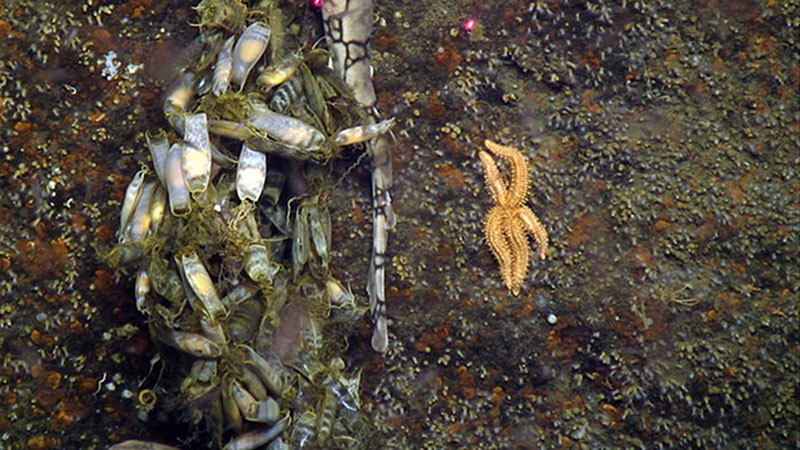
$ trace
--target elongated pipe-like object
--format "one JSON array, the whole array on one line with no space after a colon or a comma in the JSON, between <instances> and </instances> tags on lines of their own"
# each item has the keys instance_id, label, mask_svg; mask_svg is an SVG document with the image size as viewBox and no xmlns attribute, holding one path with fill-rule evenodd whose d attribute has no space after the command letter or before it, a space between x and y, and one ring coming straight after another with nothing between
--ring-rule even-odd
<instances>
[{"instance_id":1,"label":"elongated pipe-like object","mask_svg":"<svg viewBox=\"0 0 800 450\"><path fill-rule=\"evenodd\" d=\"M334 67L351 90L355 98L368 112L373 122L378 122L380 118L375 106L376 98L371 76L369 44L372 32L373 0L326 0L322 6L322 14L328 45L334 61ZM394 227L396 221L391 202L390 190L393 182L392 177L391 144L386 134L378 136L369 142L368 146L372 159L373 237L373 250L368 278L367 287L375 327L372 340L372 347L377 351L384 353L388 346L388 336L385 297L385 265L388 259L386 251L388 243L388 231Z\"/></svg>"}]
</instances>

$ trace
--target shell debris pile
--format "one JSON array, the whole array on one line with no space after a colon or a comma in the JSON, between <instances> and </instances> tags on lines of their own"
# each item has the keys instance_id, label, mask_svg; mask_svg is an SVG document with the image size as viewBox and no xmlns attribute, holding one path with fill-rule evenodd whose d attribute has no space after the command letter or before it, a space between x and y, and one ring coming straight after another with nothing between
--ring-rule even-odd
<instances>
[{"instance_id":1,"label":"shell debris pile","mask_svg":"<svg viewBox=\"0 0 800 450\"><path fill-rule=\"evenodd\" d=\"M202 32L192 46L195 53L167 91L163 108L170 129L148 132L147 143L154 163L135 174L126 192L120 218L119 243L104 256L110 265L135 274L136 307L146 315L153 340L177 350L173 369L187 373L177 395L192 424L204 423L213 433L218 445L227 442L226 448L253 448L267 444L272 448L351 447L361 445L371 430L359 404L360 371L348 370L341 356L347 344L345 339L366 309L329 273L331 222L327 201L332 184L323 175L324 164L337 156L342 146L363 142L389 130L393 121L369 121L340 77L328 65L328 52L314 48L306 9L265 1L248 8L236 0L203 0L197 7Z\"/></svg>"}]
</instances>

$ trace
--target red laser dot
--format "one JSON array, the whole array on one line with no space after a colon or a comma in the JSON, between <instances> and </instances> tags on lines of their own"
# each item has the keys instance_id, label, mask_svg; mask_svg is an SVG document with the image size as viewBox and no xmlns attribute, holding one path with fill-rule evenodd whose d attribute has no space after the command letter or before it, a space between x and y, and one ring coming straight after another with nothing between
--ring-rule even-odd
<instances>
[{"instance_id":1,"label":"red laser dot","mask_svg":"<svg viewBox=\"0 0 800 450\"><path fill-rule=\"evenodd\" d=\"M312 2L313 6L317 7L321 7L323 4L323 0L313 0Z\"/></svg>"},{"instance_id":2,"label":"red laser dot","mask_svg":"<svg viewBox=\"0 0 800 450\"><path fill-rule=\"evenodd\" d=\"M475 19L467 19L463 24L463 28L467 31L472 31L475 27L477 23Z\"/></svg>"}]
</instances>

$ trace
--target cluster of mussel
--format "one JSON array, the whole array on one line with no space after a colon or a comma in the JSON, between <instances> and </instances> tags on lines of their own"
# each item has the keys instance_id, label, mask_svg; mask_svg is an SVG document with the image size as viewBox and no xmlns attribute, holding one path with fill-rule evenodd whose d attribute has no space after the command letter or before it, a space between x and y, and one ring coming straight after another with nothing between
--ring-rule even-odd
<instances>
[{"instance_id":1,"label":"cluster of mussel","mask_svg":"<svg viewBox=\"0 0 800 450\"><path fill-rule=\"evenodd\" d=\"M347 371L342 356L349 332L366 310L355 302L354 295L330 275L331 221L327 203L332 183L326 181L324 163L337 156L341 147L369 139L391 128L392 121L369 123L339 76L328 67L326 50L314 49L305 7L268 0L248 9L238 1L206 0L197 5L203 31L194 45L196 54L166 93L163 110L171 128L146 135L154 167L140 169L127 188L121 214L118 245L105 258L113 266L135 271L135 305L147 318L154 341L179 350L171 366L186 373L177 395L192 422L206 422L218 443L232 449L334 447L356 447L370 428L359 407L359 371Z\"/></svg>"}]
</instances>

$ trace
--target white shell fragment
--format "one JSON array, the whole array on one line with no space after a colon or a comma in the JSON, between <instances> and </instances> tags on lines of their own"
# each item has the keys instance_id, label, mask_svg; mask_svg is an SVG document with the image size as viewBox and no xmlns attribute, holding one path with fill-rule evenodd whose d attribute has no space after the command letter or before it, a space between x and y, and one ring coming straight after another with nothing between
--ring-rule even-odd
<instances>
[{"instance_id":1,"label":"white shell fragment","mask_svg":"<svg viewBox=\"0 0 800 450\"><path fill-rule=\"evenodd\" d=\"M285 380L282 374L285 369L277 359L268 359L263 357L251 348L246 347L248 359L248 364L253 364L256 370L256 374L260 377L267 389L274 394L279 395L283 395L283 391L285 387Z\"/></svg>"},{"instance_id":2,"label":"white shell fragment","mask_svg":"<svg viewBox=\"0 0 800 450\"><path fill-rule=\"evenodd\" d=\"M190 195L184 180L182 165L182 155L185 144L177 143L172 145L167 155L164 166L164 175L169 197L170 210L173 215L178 216L183 216L191 212Z\"/></svg>"},{"instance_id":3,"label":"white shell fragment","mask_svg":"<svg viewBox=\"0 0 800 450\"><path fill-rule=\"evenodd\" d=\"M184 130L184 116L188 110L195 93L194 88L196 76L190 72L185 72L179 76L173 84L168 89L163 109L166 117L175 130L182 134Z\"/></svg>"},{"instance_id":4,"label":"white shell fragment","mask_svg":"<svg viewBox=\"0 0 800 450\"><path fill-rule=\"evenodd\" d=\"M135 284L135 297L137 310L141 312L146 312L144 304L147 296L151 290L151 282L147 272L143 267L137 273Z\"/></svg>"},{"instance_id":5,"label":"white shell fragment","mask_svg":"<svg viewBox=\"0 0 800 450\"><path fill-rule=\"evenodd\" d=\"M170 147L166 133L161 132L152 136L149 132L145 135L148 148L150 151L156 173L160 181L165 185L164 168L165 160Z\"/></svg>"},{"instance_id":6,"label":"white shell fragment","mask_svg":"<svg viewBox=\"0 0 800 450\"><path fill-rule=\"evenodd\" d=\"M240 369L239 375L244 386L254 397L257 400L261 402L265 401L268 397L266 388L255 373L248 367L245 366Z\"/></svg>"},{"instance_id":7,"label":"white shell fragment","mask_svg":"<svg viewBox=\"0 0 800 450\"><path fill-rule=\"evenodd\" d=\"M323 446L325 442L331 434L337 408L337 399L335 394L330 386L331 382L329 377L327 384L325 382L325 393L319 407L319 412L317 422L317 437L316 441L318 445Z\"/></svg>"},{"instance_id":8,"label":"white shell fragment","mask_svg":"<svg viewBox=\"0 0 800 450\"><path fill-rule=\"evenodd\" d=\"M166 116L176 112L186 112L194 96L194 89L195 75L191 72L185 72L178 77L168 89L164 106Z\"/></svg>"},{"instance_id":9,"label":"white shell fragment","mask_svg":"<svg viewBox=\"0 0 800 450\"><path fill-rule=\"evenodd\" d=\"M182 393L193 399L198 399L204 396L214 389L215 378L217 377L218 369L218 364L216 360L197 360L193 362L189 375L184 380L180 389Z\"/></svg>"},{"instance_id":10,"label":"white shell fragment","mask_svg":"<svg viewBox=\"0 0 800 450\"><path fill-rule=\"evenodd\" d=\"M154 442L135 440L126 440L128 441L121 442L109 447L109 450L180 450L179 448Z\"/></svg>"},{"instance_id":11,"label":"white shell fragment","mask_svg":"<svg viewBox=\"0 0 800 450\"><path fill-rule=\"evenodd\" d=\"M167 334L168 344L172 344L177 348L193 356L200 358L215 358L222 355L222 350L218 345L206 337L199 334L174 330Z\"/></svg>"},{"instance_id":12,"label":"white shell fragment","mask_svg":"<svg viewBox=\"0 0 800 450\"><path fill-rule=\"evenodd\" d=\"M120 242L122 242L124 233L127 228L128 222L139 200L144 183L145 177L148 171L147 169L141 169L136 173L127 187L125 196L123 202L120 219L120 226L118 232Z\"/></svg>"},{"instance_id":13,"label":"white shell fragment","mask_svg":"<svg viewBox=\"0 0 800 450\"><path fill-rule=\"evenodd\" d=\"M265 27L259 23L254 23L247 28L239 38L233 50L233 62L232 81L241 89L245 83L248 75L252 69L264 53L267 47L271 33L269 28Z\"/></svg>"},{"instance_id":14,"label":"white shell fragment","mask_svg":"<svg viewBox=\"0 0 800 450\"><path fill-rule=\"evenodd\" d=\"M199 320L203 334L214 342L221 345L227 345L227 340L225 332L220 322L207 316L203 316Z\"/></svg>"},{"instance_id":15,"label":"white shell fragment","mask_svg":"<svg viewBox=\"0 0 800 450\"><path fill-rule=\"evenodd\" d=\"M296 274L299 273L308 261L310 254L310 246L311 246L309 233L307 215L305 219L299 213L297 219L295 220L291 247L292 265Z\"/></svg>"},{"instance_id":16,"label":"white shell fragment","mask_svg":"<svg viewBox=\"0 0 800 450\"><path fill-rule=\"evenodd\" d=\"M289 145L311 151L319 149L325 141L325 137L322 132L298 119L273 112L267 108L262 106L254 106L248 120L248 124L277 140Z\"/></svg>"},{"instance_id":17,"label":"white shell fragment","mask_svg":"<svg viewBox=\"0 0 800 450\"><path fill-rule=\"evenodd\" d=\"M273 423L277 421L279 417L280 411L278 403L272 397L267 397L267 399L260 402L258 406L257 415L258 421L269 423Z\"/></svg>"},{"instance_id":18,"label":"white shell fragment","mask_svg":"<svg viewBox=\"0 0 800 450\"><path fill-rule=\"evenodd\" d=\"M205 191L210 180L212 159L207 123L207 119L204 113L186 116L185 124L184 140L189 144L184 147L182 154L182 167L184 178L187 188L191 194L198 194Z\"/></svg>"},{"instance_id":19,"label":"white shell fragment","mask_svg":"<svg viewBox=\"0 0 800 450\"><path fill-rule=\"evenodd\" d=\"M290 420L289 415L287 415L272 426L266 429L252 431L238 436L225 445L224 450L251 450L262 446L272 441L282 433L288 425Z\"/></svg>"},{"instance_id":20,"label":"white shell fragment","mask_svg":"<svg viewBox=\"0 0 800 450\"><path fill-rule=\"evenodd\" d=\"M244 140L254 136L254 134L245 124L237 122L224 120L212 120L209 124L209 131L214 134L240 140Z\"/></svg>"},{"instance_id":21,"label":"white shell fragment","mask_svg":"<svg viewBox=\"0 0 800 450\"><path fill-rule=\"evenodd\" d=\"M257 287L255 285L247 283L248 284L241 284L230 291L226 294L222 301L227 306L234 305L238 305L252 298L258 291Z\"/></svg>"},{"instance_id":22,"label":"white shell fragment","mask_svg":"<svg viewBox=\"0 0 800 450\"><path fill-rule=\"evenodd\" d=\"M248 420L257 421L258 414L259 404L255 397L244 388L238 380L231 380L230 383L232 396L239 408L243 417Z\"/></svg>"},{"instance_id":23,"label":"white shell fragment","mask_svg":"<svg viewBox=\"0 0 800 450\"><path fill-rule=\"evenodd\" d=\"M221 398L222 396L222 401L223 411L228 422L233 430L238 434L240 433L243 425L242 422L242 417L237 404L233 398L231 391L231 385L227 380L223 380Z\"/></svg>"},{"instance_id":24,"label":"white shell fragment","mask_svg":"<svg viewBox=\"0 0 800 450\"><path fill-rule=\"evenodd\" d=\"M318 205L309 209L308 216L309 224L312 241L317 254L322 260L323 266L327 268L327 263L331 238L331 221L330 214L327 208Z\"/></svg>"},{"instance_id":25,"label":"white shell fragment","mask_svg":"<svg viewBox=\"0 0 800 450\"><path fill-rule=\"evenodd\" d=\"M249 148L245 142L242 146L237 170L236 181L237 194L240 200L244 201L246 199L253 202L257 202L263 190L265 184L267 173L267 159L266 154L255 151Z\"/></svg>"},{"instance_id":26,"label":"white shell fragment","mask_svg":"<svg viewBox=\"0 0 800 450\"><path fill-rule=\"evenodd\" d=\"M213 317L220 317L226 314L226 310L217 293L211 278L196 252L192 252L181 256L181 263L185 277L187 282L202 304L207 315Z\"/></svg>"},{"instance_id":27,"label":"white shell fragment","mask_svg":"<svg viewBox=\"0 0 800 450\"><path fill-rule=\"evenodd\" d=\"M165 216L167 207L167 194L164 188L161 184L157 184L151 200L149 213L151 221L150 228L148 235L156 234Z\"/></svg>"},{"instance_id":28,"label":"white shell fragment","mask_svg":"<svg viewBox=\"0 0 800 450\"><path fill-rule=\"evenodd\" d=\"M245 254L244 265L245 270L252 279L257 282L265 281L271 284L281 268L280 264L270 260L266 246L262 244L256 243L249 245Z\"/></svg>"},{"instance_id":29,"label":"white shell fragment","mask_svg":"<svg viewBox=\"0 0 800 450\"><path fill-rule=\"evenodd\" d=\"M232 73L232 55L234 39L232 35L224 44L218 56L216 64L214 67L212 92L215 96L219 96L228 91Z\"/></svg>"},{"instance_id":30,"label":"white shell fragment","mask_svg":"<svg viewBox=\"0 0 800 450\"><path fill-rule=\"evenodd\" d=\"M352 292L349 288L345 288L339 281L333 278L329 278L325 282L326 291L329 297L331 304L338 307L345 306L355 305L355 298Z\"/></svg>"},{"instance_id":31,"label":"white shell fragment","mask_svg":"<svg viewBox=\"0 0 800 450\"><path fill-rule=\"evenodd\" d=\"M275 65L268 68L261 73L257 79L257 83L264 91L268 91L272 88L285 82L291 78L297 71L299 66L303 59L302 54L296 53L286 57Z\"/></svg>"},{"instance_id":32,"label":"white shell fragment","mask_svg":"<svg viewBox=\"0 0 800 450\"><path fill-rule=\"evenodd\" d=\"M219 166L226 169L234 167L237 162L236 159L230 157L222 152L211 142L211 149L212 161Z\"/></svg>"},{"instance_id":33,"label":"white shell fragment","mask_svg":"<svg viewBox=\"0 0 800 450\"><path fill-rule=\"evenodd\" d=\"M255 217L251 212L244 217L240 222L239 227L239 231L251 241L244 255L244 268L251 279L257 282L265 281L271 284L280 269L280 265L270 260L269 254L265 245L260 242L261 238Z\"/></svg>"},{"instance_id":34,"label":"white shell fragment","mask_svg":"<svg viewBox=\"0 0 800 450\"><path fill-rule=\"evenodd\" d=\"M141 190L140 198L125 230L123 236L123 242L131 241L136 242L141 241L146 237L151 225L151 220L150 209L154 191L157 184L157 181L151 181L144 184Z\"/></svg>"},{"instance_id":35,"label":"white shell fragment","mask_svg":"<svg viewBox=\"0 0 800 450\"><path fill-rule=\"evenodd\" d=\"M384 133L391 129L394 124L394 118L390 118L380 122L366 125L357 126L345 129L337 133L333 137L333 142L338 145L350 145L366 141Z\"/></svg>"}]
</instances>

